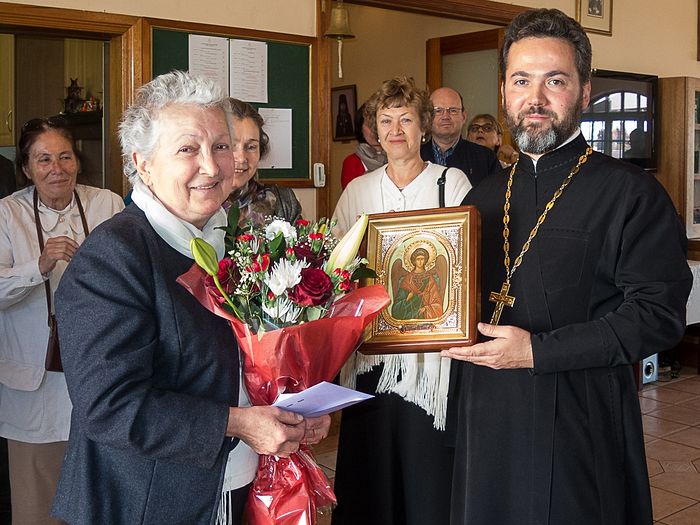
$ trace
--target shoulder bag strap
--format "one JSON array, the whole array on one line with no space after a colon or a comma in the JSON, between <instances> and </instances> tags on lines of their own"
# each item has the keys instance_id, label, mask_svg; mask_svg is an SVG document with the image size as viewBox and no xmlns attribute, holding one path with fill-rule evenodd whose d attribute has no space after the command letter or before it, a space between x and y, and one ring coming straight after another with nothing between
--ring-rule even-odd
<instances>
[{"instance_id":1,"label":"shoulder bag strap","mask_svg":"<svg viewBox=\"0 0 700 525\"><path fill-rule=\"evenodd\" d=\"M445 207L445 191L446 175L449 168L445 168L437 182L439 190L439 207L441 208Z\"/></svg>"},{"instance_id":2,"label":"shoulder bag strap","mask_svg":"<svg viewBox=\"0 0 700 525\"><path fill-rule=\"evenodd\" d=\"M38 209L38 192L35 186L33 196L33 204L36 228L39 246L40 256L44 248L44 243L41 224ZM48 315L47 322L50 327L51 311L51 292L49 279L45 279L44 282L46 294L47 309Z\"/></svg>"},{"instance_id":3,"label":"shoulder bag strap","mask_svg":"<svg viewBox=\"0 0 700 525\"><path fill-rule=\"evenodd\" d=\"M40 256L44 248L44 243L42 230L38 208L38 192L35 186L33 197L33 203L35 222L37 232L37 236L40 250ZM74 189L74 194L86 237L89 233L89 230L86 218L82 204L77 192ZM51 292L49 279L45 279L44 282L46 294L48 317L47 322L50 322L52 308L51 307Z\"/></svg>"}]
</instances>

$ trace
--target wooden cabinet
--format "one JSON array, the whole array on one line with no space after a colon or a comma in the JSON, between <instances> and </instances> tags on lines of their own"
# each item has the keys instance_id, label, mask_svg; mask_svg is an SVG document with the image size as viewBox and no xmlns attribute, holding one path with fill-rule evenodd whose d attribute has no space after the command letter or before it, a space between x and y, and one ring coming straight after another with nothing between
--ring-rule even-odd
<instances>
[{"instance_id":1,"label":"wooden cabinet","mask_svg":"<svg viewBox=\"0 0 700 525\"><path fill-rule=\"evenodd\" d=\"M669 193L678 212L685 222L688 239L700 239L700 79L685 77L659 78L660 139L658 149L659 159L657 177Z\"/></svg>"},{"instance_id":2,"label":"wooden cabinet","mask_svg":"<svg viewBox=\"0 0 700 525\"><path fill-rule=\"evenodd\" d=\"M15 104L14 97L14 36L10 34L0 34L0 146L15 146L14 133Z\"/></svg>"}]
</instances>

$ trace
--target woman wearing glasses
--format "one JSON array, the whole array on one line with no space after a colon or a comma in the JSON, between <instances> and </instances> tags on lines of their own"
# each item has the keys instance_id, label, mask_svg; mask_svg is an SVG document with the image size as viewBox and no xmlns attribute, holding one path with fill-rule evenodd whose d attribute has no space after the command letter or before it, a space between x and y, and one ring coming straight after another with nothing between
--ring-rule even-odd
<instances>
[{"instance_id":1,"label":"woman wearing glasses","mask_svg":"<svg viewBox=\"0 0 700 525\"><path fill-rule=\"evenodd\" d=\"M2 336L0 347L0 434L8 440L13 525L59 523L48 516L68 438L71 408L63 373L45 370L45 361L49 336L48 320L54 292L68 264L89 231L122 209L122 199L111 191L75 184L80 168L80 155L73 137L62 118L32 119L22 127L17 154L17 169L29 180L29 185L0 201L0 332Z\"/></svg>"},{"instance_id":2,"label":"woman wearing glasses","mask_svg":"<svg viewBox=\"0 0 700 525\"><path fill-rule=\"evenodd\" d=\"M502 167L509 166L518 159L518 154L509 144L502 144L502 129L496 118L489 114L479 114L472 118L467 128L467 140L474 143L479 144L493 150L496 154Z\"/></svg>"}]
</instances>

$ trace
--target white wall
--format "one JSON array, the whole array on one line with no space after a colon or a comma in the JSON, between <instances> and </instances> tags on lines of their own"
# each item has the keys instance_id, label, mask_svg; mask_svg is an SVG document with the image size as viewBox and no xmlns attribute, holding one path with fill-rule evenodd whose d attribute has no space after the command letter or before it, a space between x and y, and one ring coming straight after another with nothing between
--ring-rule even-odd
<instances>
[{"instance_id":1,"label":"white wall","mask_svg":"<svg viewBox=\"0 0 700 525\"><path fill-rule=\"evenodd\" d=\"M190 0L92 0L88 3L84 0L39 0L33 1L5 0L9 3L17 3L103 12L202 23L311 36L315 36L315 0L207 0L203 2L194 2Z\"/></svg>"}]
</instances>

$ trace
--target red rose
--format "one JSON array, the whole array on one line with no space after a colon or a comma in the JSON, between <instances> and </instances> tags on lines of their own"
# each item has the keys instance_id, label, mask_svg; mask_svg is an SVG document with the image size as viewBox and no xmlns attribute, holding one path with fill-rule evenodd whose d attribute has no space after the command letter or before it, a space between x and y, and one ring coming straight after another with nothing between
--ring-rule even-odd
<instances>
[{"instance_id":1,"label":"red rose","mask_svg":"<svg viewBox=\"0 0 700 525\"><path fill-rule=\"evenodd\" d=\"M300 306L318 306L324 304L331 298L333 291L333 284L330 278L324 271L317 268L306 268L301 271L301 281L289 293L289 298Z\"/></svg>"},{"instance_id":2,"label":"red rose","mask_svg":"<svg viewBox=\"0 0 700 525\"><path fill-rule=\"evenodd\" d=\"M316 268L320 268L324 262L325 252L326 251L322 250L318 253L313 252L307 245L297 245L293 247L293 250L297 260L305 260L311 267Z\"/></svg>"},{"instance_id":3,"label":"red rose","mask_svg":"<svg viewBox=\"0 0 700 525\"><path fill-rule=\"evenodd\" d=\"M231 258L227 257L218 261L218 277L222 287L228 294L232 294L240 278L240 273L234 261ZM212 277L207 275L204 282L210 287L216 290L216 294L220 295Z\"/></svg>"},{"instance_id":4,"label":"red rose","mask_svg":"<svg viewBox=\"0 0 700 525\"><path fill-rule=\"evenodd\" d=\"M310 221L301 218L296 221L297 226L305 227L309 225L310 223Z\"/></svg>"}]
</instances>

